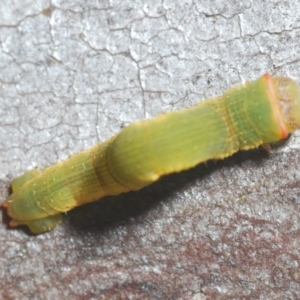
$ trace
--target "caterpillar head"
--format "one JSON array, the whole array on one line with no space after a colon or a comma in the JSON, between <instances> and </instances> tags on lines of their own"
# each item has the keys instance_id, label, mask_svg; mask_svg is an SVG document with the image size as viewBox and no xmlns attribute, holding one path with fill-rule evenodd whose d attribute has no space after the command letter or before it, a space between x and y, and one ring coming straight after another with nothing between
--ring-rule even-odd
<instances>
[{"instance_id":1,"label":"caterpillar head","mask_svg":"<svg viewBox=\"0 0 300 300\"><path fill-rule=\"evenodd\" d=\"M274 86L277 100L279 104L279 107L284 124L286 129L289 134L300 127L300 87L297 82L291 79L284 77L276 77L272 79Z\"/></svg>"}]
</instances>

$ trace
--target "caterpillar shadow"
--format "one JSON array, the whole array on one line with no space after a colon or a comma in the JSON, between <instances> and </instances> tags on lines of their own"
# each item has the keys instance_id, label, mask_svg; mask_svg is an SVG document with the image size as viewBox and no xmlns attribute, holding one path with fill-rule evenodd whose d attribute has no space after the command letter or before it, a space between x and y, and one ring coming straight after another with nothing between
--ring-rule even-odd
<instances>
[{"instance_id":1,"label":"caterpillar shadow","mask_svg":"<svg viewBox=\"0 0 300 300\"><path fill-rule=\"evenodd\" d=\"M223 168L228 168L233 166L237 166L250 163L251 167L260 166L270 155L265 149L260 148L248 151L241 151L231 157L224 160L212 161L199 165L189 170L165 176L156 182L138 191L125 193L118 196L112 196L103 198L99 201L84 205L73 210L68 213L66 219L67 226L72 230L76 230L78 233L83 232L99 232L103 233L109 229L134 222L139 218L143 218L149 211L156 209L159 205L167 203L172 200L172 195L185 189L197 181L202 180Z\"/></svg>"}]
</instances>

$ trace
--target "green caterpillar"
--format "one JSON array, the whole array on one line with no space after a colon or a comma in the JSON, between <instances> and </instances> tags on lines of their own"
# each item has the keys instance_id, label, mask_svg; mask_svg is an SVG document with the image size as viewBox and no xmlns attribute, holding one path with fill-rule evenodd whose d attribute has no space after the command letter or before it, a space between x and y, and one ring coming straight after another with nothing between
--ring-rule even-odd
<instances>
[{"instance_id":1,"label":"green caterpillar","mask_svg":"<svg viewBox=\"0 0 300 300\"><path fill-rule=\"evenodd\" d=\"M300 87L295 81L282 77L273 78L269 75L265 74L257 80L229 90L222 97L206 100L193 107L161 115L151 120L133 123L108 140L49 167L42 171L37 169L27 172L12 182L12 194L4 201L3 205L11 218L10 226L27 225L33 233L40 233L54 229L62 219L62 213L80 205L97 200L107 195L115 195L132 190L138 190L150 184L158 179L163 175L191 168L200 163L212 159L221 159L227 157L240 150L246 150L270 143L285 138L300 125Z\"/></svg>"}]
</instances>

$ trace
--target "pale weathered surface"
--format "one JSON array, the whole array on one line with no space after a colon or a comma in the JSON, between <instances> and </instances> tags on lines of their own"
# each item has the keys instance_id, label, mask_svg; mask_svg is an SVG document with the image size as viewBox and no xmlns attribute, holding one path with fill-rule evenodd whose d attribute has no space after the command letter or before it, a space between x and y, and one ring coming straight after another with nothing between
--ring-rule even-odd
<instances>
[{"instance_id":1,"label":"pale weathered surface","mask_svg":"<svg viewBox=\"0 0 300 300\"><path fill-rule=\"evenodd\" d=\"M154 116L162 112L192 105L205 98L216 95L244 80L253 80L266 71L274 75L286 75L300 80L300 29L299 1L189 1L159 0L64 1L3 0L0 9L0 185L1 201L6 197L11 179L34 167L44 167L107 138L132 121ZM299 218L300 160L299 147L300 135L299 131L270 155L261 150L241 153L227 160L200 166L190 171L170 176L139 192L105 199L70 212L61 226L54 231L40 236L31 236L23 229L7 230L5 215L0 225L1 252L0 263L0 299L7 299L294 299L298 299L300 292L300 253Z\"/></svg>"}]
</instances>

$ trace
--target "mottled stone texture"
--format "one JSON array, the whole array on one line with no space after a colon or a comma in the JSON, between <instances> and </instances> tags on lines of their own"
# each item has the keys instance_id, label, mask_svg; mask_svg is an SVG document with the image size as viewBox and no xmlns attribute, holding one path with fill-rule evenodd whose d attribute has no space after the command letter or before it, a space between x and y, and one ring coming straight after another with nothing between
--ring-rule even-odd
<instances>
[{"instance_id":1,"label":"mottled stone texture","mask_svg":"<svg viewBox=\"0 0 300 300\"><path fill-rule=\"evenodd\" d=\"M223 91L246 80L255 79L265 72L300 79L300 30L299 1L212 1L136 0L62 1L4 0L0 8L0 201L7 196L11 180L31 168L38 167L42 168L107 138L132 121L152 117L162 112L189 106L205 98L222 94ZM3 211L0 227L0 299L10 300L69 299L194 299L300 299L300 255L299 251L300 131L283 143L273 146L273 152L269 154L263 149L240 153L226 160L204 164L189 171L171 175L140 191L104 199L69 212L60 227L47 234L33 236L23 229L7 229L7 218Z\"/></svg>"}]
</instances>

